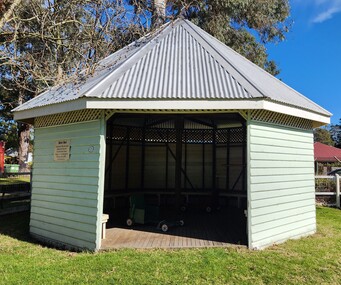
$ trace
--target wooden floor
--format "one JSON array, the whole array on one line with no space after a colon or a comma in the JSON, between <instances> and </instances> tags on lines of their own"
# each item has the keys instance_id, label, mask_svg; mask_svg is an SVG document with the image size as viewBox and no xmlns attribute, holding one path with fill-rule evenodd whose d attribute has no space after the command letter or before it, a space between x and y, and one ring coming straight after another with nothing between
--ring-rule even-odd
<instances>
[{"instance_id":1,"label":"wooden floor","mask_svg":"<svg viewBox=\"0 0 341 285\"><path fill-rule=\"evenodd\" d=\"M102 240L102 250L122 248L183 248L206 247L223 247L235 245L246 245L246 227L245 218L243 218L241 211L228 211L221 211L213 213L197 212L186 213L183 218L185 222L184 226L177 226L171 227L167 233L163 233L161 230L157 229L156 225L136 225L131 228L125 227L113 226L106 229L106 239Z\"/></svg>"}]
</instances>

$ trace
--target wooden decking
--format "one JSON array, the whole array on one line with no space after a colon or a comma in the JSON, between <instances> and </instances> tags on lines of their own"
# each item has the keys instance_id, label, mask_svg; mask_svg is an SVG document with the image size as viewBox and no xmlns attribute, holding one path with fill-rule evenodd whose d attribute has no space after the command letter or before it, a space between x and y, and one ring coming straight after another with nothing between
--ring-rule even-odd
<instances>
[{"instance_id":1,"label":"wooden decking","mask_svg":"<svg viewBox=\"0 0 341 285\"><path fill-rule=\"evenodd\" d=\"M185 224L183 227L179 226L171 227L167 233L163 233L162 231L157 229L155 225L137 225L132 228L114 226L110 228L107 228L106 239L102 241L102 250L122 248L183 248L206 247L223 247L235 245L246 245L246 224L240 212L223 211L209 214L201 212L195 213L188 213L184 216Z\"/></svg>"}]
</instances>

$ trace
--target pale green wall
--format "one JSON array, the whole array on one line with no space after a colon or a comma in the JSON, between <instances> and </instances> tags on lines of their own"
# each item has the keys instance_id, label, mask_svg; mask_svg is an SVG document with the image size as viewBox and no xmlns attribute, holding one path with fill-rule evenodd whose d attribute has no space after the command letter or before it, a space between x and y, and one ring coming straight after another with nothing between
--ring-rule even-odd
<instances>
[{"instance_id":1,"label":"pale green wall","mask_svg":"<svg viewBox=\"0 0 341 285\"><path fill-rule=\"evenodd\" d=\"M35 137L30 232L36 237L78 248L85 248L96 251L101 245L101 218L103 206L103 189L105 166L105 134L106 124L104 118L95 121L35 129ZM313 132L252 121L248 121L248 220L249 248L261 248L276 243L316 232L314 185ZM68 162L57 162L53 161L54 143L60 139L71 139L71 156ZM90 146L94 146L94 150L91 154L88 150Z\"/></svg>"},{"instance_id":2,"label":"pale green wall","mask_svg":"<svg viewBox=\"0 0 341 285\"><path fill-rule=\"evenodd\" d=\"M248 183L248 216L249 248L261 248L293 238L314 233L316 229L314 174L313 133L309 131L256 122L248 121L248 170L249 174Z\"/></svg>"},{"instance_id":3,"label":"pale green wall","mask_svg":"<svg viewBox=\"0 0 341 285\"><path fill-rule=\"evenodd\" d=\"M105 120L101 120L35 129L34 155L30 230L31 234L39 238L77 248L86 248L92 250L100 249L101 219L103 199L103 187L105 144ZM71 139L71 152L70 160L65 162L54 162L54 147L55 141L60 139ZM89 152L90 146L94 146L94 152Z\"/></svg>"}]
</instances>

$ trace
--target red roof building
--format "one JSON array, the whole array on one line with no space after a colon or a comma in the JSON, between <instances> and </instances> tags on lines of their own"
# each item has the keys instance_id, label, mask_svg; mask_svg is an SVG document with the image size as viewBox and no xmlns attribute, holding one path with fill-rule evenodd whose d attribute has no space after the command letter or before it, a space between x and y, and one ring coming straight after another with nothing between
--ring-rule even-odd
<instances>
[{"instance_id":1,"label":"red roof building","mask_svg":"<svg viewBox=\"0 0 341 285\"><path fill-rule=\"evenodd\" d=\"M320 162L340 162L341 164L341 149L324 144L320 143L321 142L317 142L315 143L314 144L314 157L315 161Z\"/></svg>"}]
</instances>

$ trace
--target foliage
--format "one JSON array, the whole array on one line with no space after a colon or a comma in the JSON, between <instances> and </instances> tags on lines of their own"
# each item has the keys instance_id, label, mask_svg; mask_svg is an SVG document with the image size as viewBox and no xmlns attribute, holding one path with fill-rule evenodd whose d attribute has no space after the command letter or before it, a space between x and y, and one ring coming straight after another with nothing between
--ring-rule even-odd
<instances>
[{"instance_id":1,"label":"foliage","mask_svg":"<svg viewBox=\"0 0 341 285\"><path fill-rule=\"evenodd\" d=\"M14 10L12 18L7 22L1 32L0 43L0 58L2 65L6 70L2 73L7 75L17 86L35 93L39 93L47 87L56 85L72 79L72 74L78 74L81 69L91 72L89 68L93 66L94 62L118 48L129 41L122 32L120 19L125 12L124 6L115 1L103 0L92 1L84 0L50 0L46 1L34 0L22 0L21 4ZM129 36L133 34L133 27Z\"/></svg>"},{"instance_id":2,"label":"foliage","mask_svg":"<svg viewBox=\"0 0 341 285\"><path fill-rule=\"evenodd\" d=\"M6 24L0 27L0 97L3 126L7 129L7 133L2 132L4 137L12 139L15 129L12 119L12 115L9 110L23 103L47 88L73 79L72 75L78 75L81 69L91 73L94 62L132 39L128 38L135 35L132 28L130 33L126 34L121 31L120 17L125 10L123 5L115 1L61 0L50 0L46 1L34 0L15 0L12 4L16 3L10 14L4 12L8 17ZM29 150L30 127L25 124L18 124L17 128L19 135L19 162L22 169Z\"/></svg>"},{"instance_id":3,"label":"foliage","mask_svg":"<svg viewBox=\"0 0 341 285\"><path fill-rule=\"evenodd\" d=\"M18 147L17 129L17 125L12 121L6 121L2 120L1 122L0 120L0 141L2 141L6 142L6 146L5 144L6 149L10 148L17 149Z\"/></svg>"},{"instance_id":4,"label":"foliage","mask_svg":"<svg viewBox=\"0 0 341 285\"><path fill-rule=\"evenodd\" d=\"M334 141L335 141L335 146L339 148L341 148L341 119L340 117L339 124L331 125L330 128L330 132Z\"/></svg>"},{"instance_id":5,"label":"foliage","mask_svg":"<svg viewBox=\"0 0 341 285\"><path fill-rule=\"evenodd\" d=\"M2 276L0 283L5 284L150 284L320 284L339 284L339 271L341 260L341 210L326 208L317 208L318 233L313 236L287 242L281 245L271 247L262 251L250 251L243 247L220 248L168 250L137 250L125 249L94 254L88 253L75 253L47 248L33 243L28 234L28 214L18 214L4 217L0 217L0 270Z\"/></svg>"},{"instance_id":6,"label":"foliage","mask_svg":"<svg viewBox=\"0 0 341 285\"><path fill-rule=\"evenodd\" d=\"M328 162L321 164L329 169L333 168L331 167L341 168L341 162Z\"/></svg>"},{"instance_id":7,"label":"foliage","mask_svg":"<svg viewBox=\"0 0 341 285\"><path fill-rule=\"evenodd\" d=\"M314 131L314 142L319 142L330 146L334 146L335 144L335 142L333 141L331 133L326 129L324 128L316 128Z\"/></svg>"},{"instance_id":8,"label":"foliage","mask_svg":"<svg viewBox=\"0 0 341 285\"><path fill-rule=\"evenodd\" d=\"M268 42L277 42L283 40L291 24L287 19L289 17L290 7L287 0L252 1L238 0L214 0L210 1L174 0L167 1L167 11L166 16L172 18L181 15L191 20L206 31L269 72L275 76L279 73L275 62L268 59L268 55L264 44ZM150 14L153 12L153 4L148 0L130 0L130 2L135 8L135 18L144 19L148 25L151 21L146 13L146 8Z\"/></svg>"},{"instance_id":9,"label":"foliage","mask_svg":"<svg viewBox=\"0 0 341 285\"><path fill-rule=\"evenodd\" d=\"M333 177L329 179L327 178L315 178L315 191L318 192L335 192L336 187L336 183L335 178L334 180Z\"/></svg>"},{"instance_id":10,"label":"foliage","mask_svg":"<svg viewBox=\"0 0 341 285\"><path fill-rule=\"evenodd\" d=\"M6 0L0 7L0 75L0 101L2 105L13 106L20 105L49 87L62 84L69 81L81 80L94 71L99 60L152 30L165 21L182 15L196 23L208 32L271 73L275 75L279 72L275 63L268 59L264 43L281 41L288 30L289 5L287 0L250 1L240 0L213 0L208 2L199 0L175 0L171 1L161 0L48 0ZM19 135L19 162L21 166L27 155L29 146L30 127L20 123L17 127ZM7 112L5 116L6 124L11 123L12 117ZM10 127L8 131L14 133L15 127ZM166 13L164 8L167 2Z\"/></svg>"},{"instance_id":11,"label":"foliage","mask_svg":"<svg viewBox=\"0 0 341 285\"><path fill-rule=\"evenodd\" d=\"M155 10L153 4L157 1L143 0L129 0L134 10L124 1L106 0L68 0L49 0L45 1L37 0L22 0L13 12L11 17L1 31L0 42L0 66L4 69L0 72L9 78L17 86L36 94L49 87L74 79L72 75L77 76L82 69L82 76L92 72L96 62L100 59L125 45L155 27L150 24ZM289 5L287 0L256 1L234 0L211 0L208 5L205 1L169 0L166 14L168 18L174 18L181 14L197 23L204 29L254 62L274 74L279 73L273 61L269 61L264 43L283 40L289 26L286 19L289 15ZM10 89L5 82L1 82L2 86Z\"/></svg>"},{"instance_id":12,"label":"foliage","mask_svg":"<svg viewBox=\"0 0 341 285\"><path fill-rule=\"evenodd\" d=\"M329 172L337 168L341 168L341 162L319 162L318 165L318 167L316 175L325 175Z\"/></svg>"},{"instance_id":13,"label":"foliage","mask_svg":"<svg viewBox=\"0 0 341 285\"><path fill-rule=\"evenodd\" d=\"M319 142L336 147L341 148L341 120L340 118L339 124L331 124L329 127L325 128L318 128L314 130L314 140L315 142Z\"/></svg>"},{"instance_id":14,"label":"foliage","mask_svg":"<svg viewBox=\"0 0 341 285\"><path fill-rule=\"evenodd\" d=\"M17 106L17 93L14 88L15 88L12 81L5 77L0 78L0 82L7 86L9 88L0 88L0 110L1 114L0 119L0 140L6 141L6 149L11 148L18 149L18 128L17 123L13 121L11 110ZM5 70L0 68L0 73Z\"/></svg>"}]
</instances>

